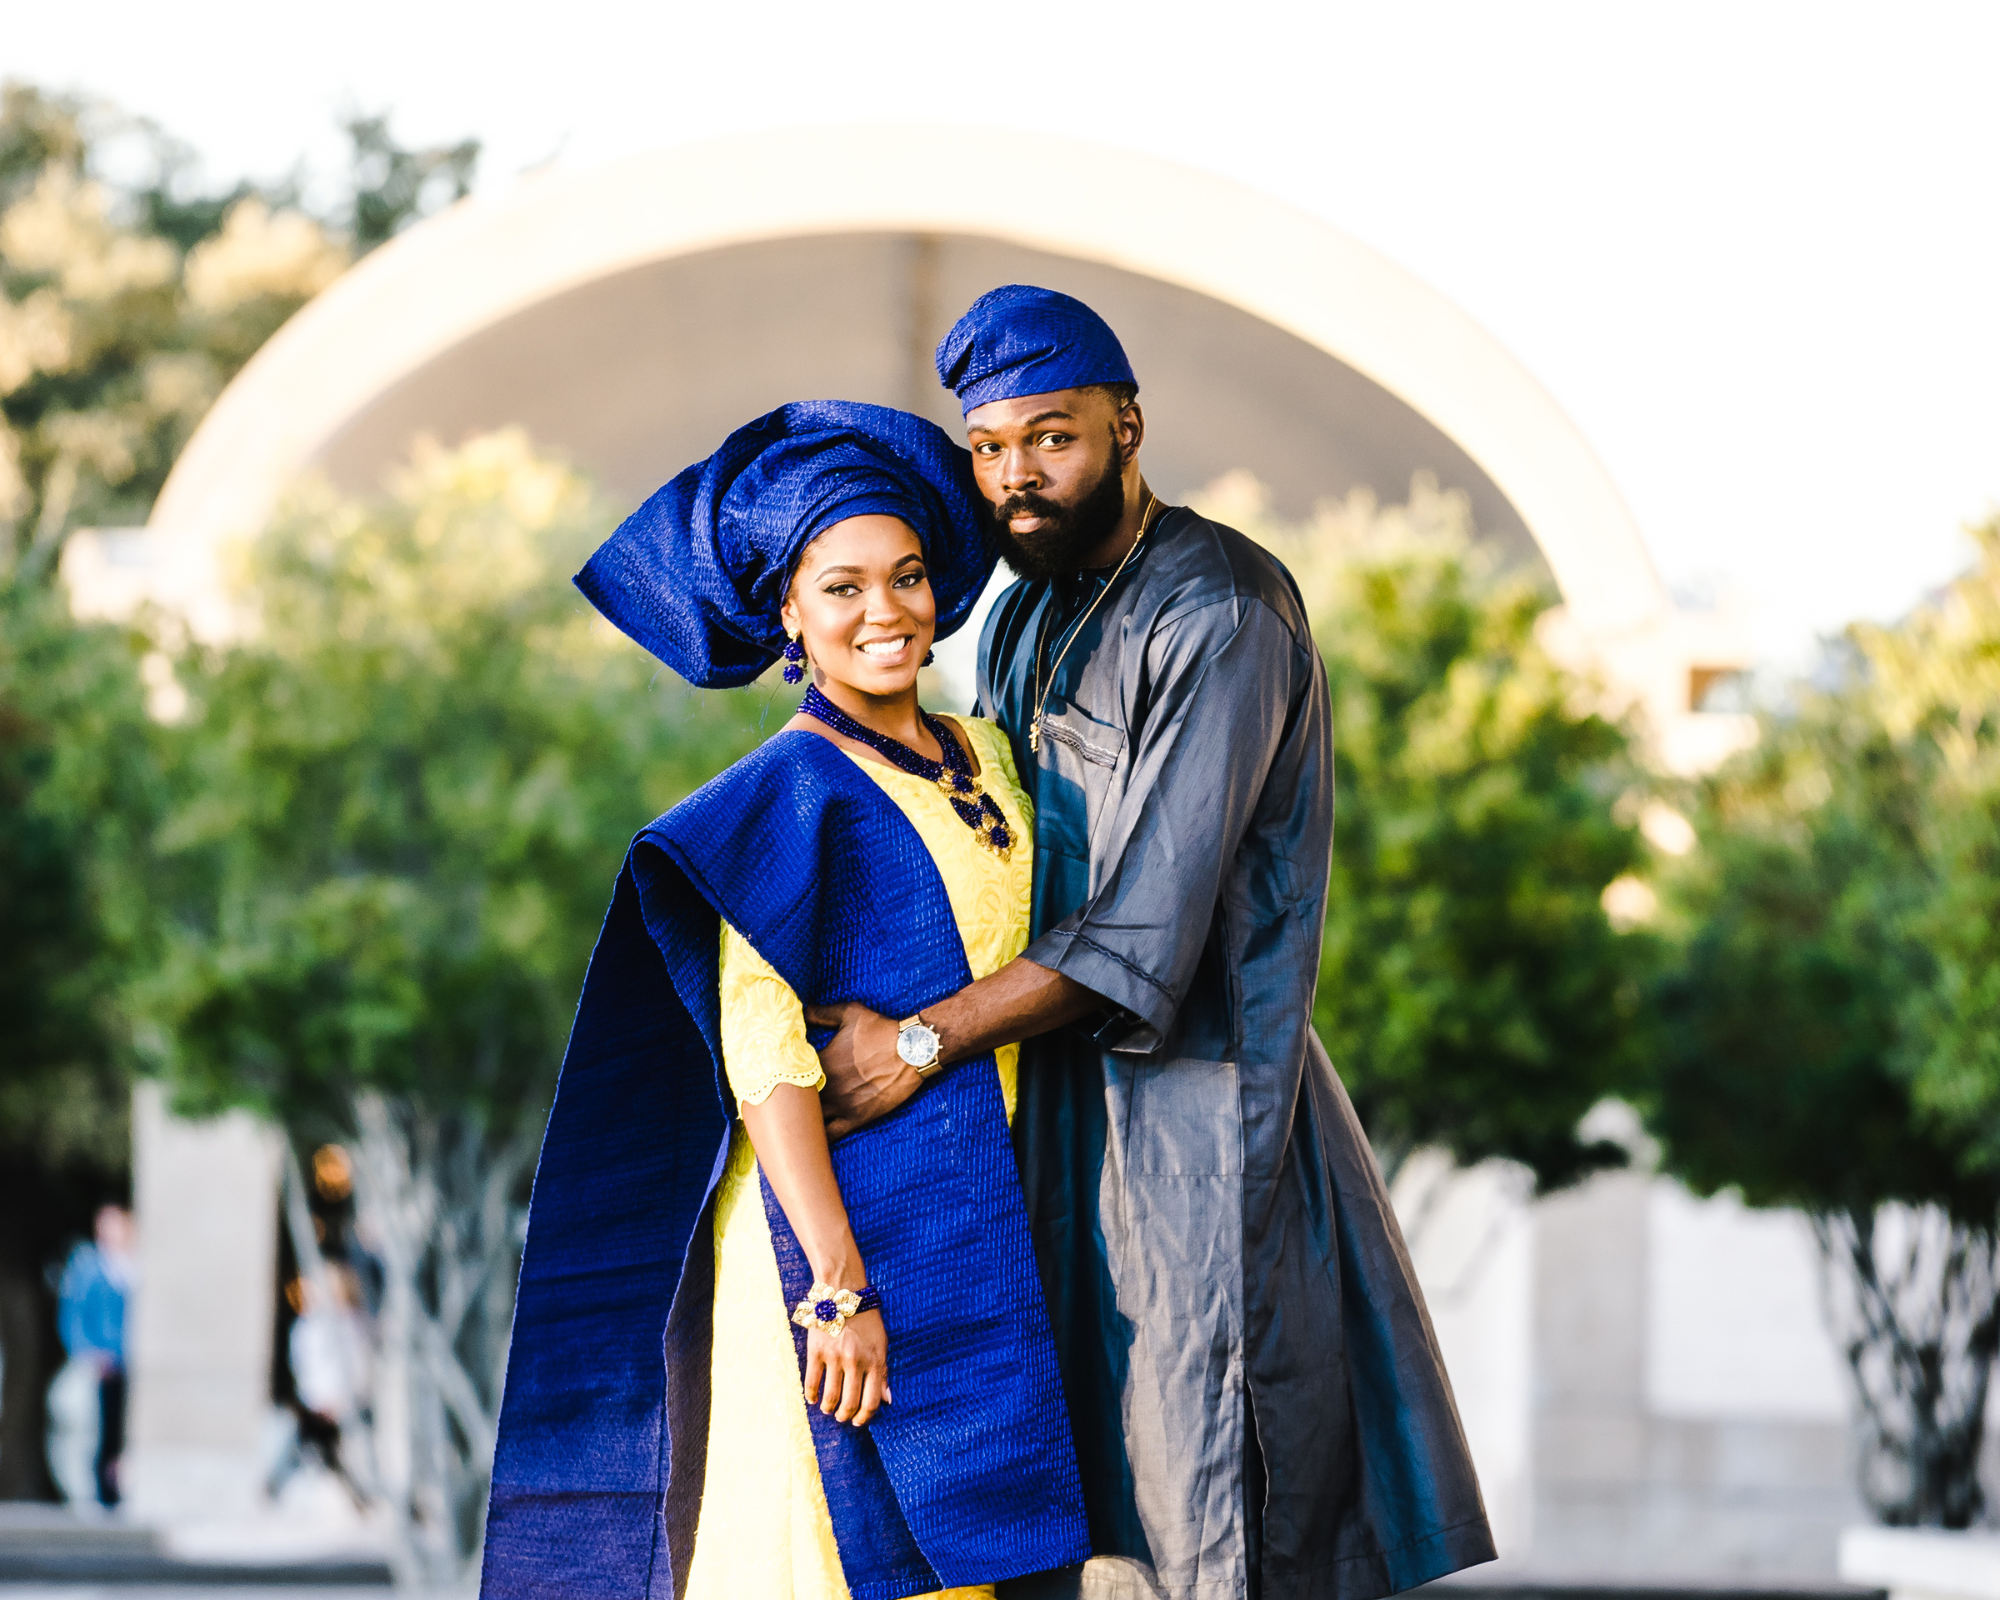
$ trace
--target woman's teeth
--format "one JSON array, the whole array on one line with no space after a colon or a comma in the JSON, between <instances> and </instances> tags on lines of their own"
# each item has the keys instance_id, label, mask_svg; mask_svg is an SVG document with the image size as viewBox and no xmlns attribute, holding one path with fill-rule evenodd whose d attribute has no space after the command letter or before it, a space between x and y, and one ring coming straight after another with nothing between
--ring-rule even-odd
<instances>
[{"instance_id":1,"label":"woman's teeth","mask_svg":"<svg viewBox=\"0 0 2000 1600\"><path fill-rule=\"evenodd\" d=\"M860 651L873 657L892 657L902 654L910 641L906 638L870 641L857 646Z\"/></svg>"}]
</instances>

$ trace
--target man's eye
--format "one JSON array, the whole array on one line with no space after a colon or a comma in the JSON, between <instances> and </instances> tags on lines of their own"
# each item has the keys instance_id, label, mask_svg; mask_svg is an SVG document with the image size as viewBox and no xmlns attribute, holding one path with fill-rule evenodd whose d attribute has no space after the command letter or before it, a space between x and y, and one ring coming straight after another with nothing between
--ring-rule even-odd
<instances>
[{"instance_id":1,"label":"man's eye","mask_svg":"<svg viewBox=\"0 0 2000 1600\"><path fill-rule=\"evenodd\" d=\"M1065 434L1052 432L1041 436L1040 443L1045 446L1059 446L1069 441L1070 436Z\"/></svg>"}]
</instances>

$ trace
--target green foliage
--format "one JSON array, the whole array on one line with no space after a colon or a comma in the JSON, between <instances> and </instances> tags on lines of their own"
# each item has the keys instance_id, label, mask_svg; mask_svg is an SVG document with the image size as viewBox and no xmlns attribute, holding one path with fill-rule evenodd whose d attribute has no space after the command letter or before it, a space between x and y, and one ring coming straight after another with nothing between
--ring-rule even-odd
<instances>
[{"instance_id":1,"label":"green foliage","mask_svg":"<svg viewBox=\"0 0 2000 1600\"><path fill-rule=\"evenodd\" d=\"M455 453L423 451L386 500L356 505L319 493L301 498L256 548L248 595L263 623L257 640L209 658L185 675L194 705L172 780L177 802L158 839L176 916L167 958L148 995L183 1106L252 1105L296 1130L344 1128L352 1093L372 1088L418 1108L471 1112L499 1136L546 1103L596 929L627 841L637 828L757 742L767 707L757 692L699 697L660 682L656 666L591 614L566 581L606 528L576 476L531 456L518 435L495 435Z\"/></svg>"},{"instance_id":2,"label":"green foliage","mask_svg":"<svg viewBox=\"0 0 2000 1600\"><path fill-rule=\"evenodd\" d=\"M142 523L178 451L222 385L296 308L346 266L353 249L337 227L304 214L292 195L242 186L205 194L186 184L187 154L150 126L81 100L10 82L0 88L0 825L0 1138L18 1165L80 1161L111 1173L124 1167L126 1027L115 999L145 954L151 881L141 849L157 801L156 738L135 668L149 647L136 632L73 623L52 580L63 540L74 525ZM442 197L405 181L385 198L364 182L363 162L394 174L440 168L431 153L400 150L380 118L355 125L354 205L389 232ZM141 178L120 184L96 173L106 141L119 143ZM459 145L443 161L461 191L475 147Z\"/></svg>"},{"instance_id":3,"label":"green foliage","mask_svg":"<svg viewBox=\"0 0 2000 1600\"><path fill-rule=\"evenodd\" d=\"M0 105L0 399L0 533L0 561L46 572L71 525L142 523L177 452L222 385L279 323L346 265L346 251L312 220L247 197L217 219L217 231L188 247L159 230L133 194L93 177L85 107L10 84Z\"/></svg>"},{"instance_id":4,"label":"green foliage","mask_svg":"<svg viewBox=\"0 0 2000 1600\"><path fill-rule=\"evenodd\" d=\"M1700 1193L1738 1187L1750 1203L1865 1215L1885 1202L1935 1203L1968 1222L1990 1223L2000 1189L1967 1171L1965 1139L1920 1115L1913 1105L1904 1031L1911 996L1927 992L1938 969L1919 926L1936 884L1925 846L1926 807L1937 764L1924 749L1893 740L1874 711L1865 683L1812 698L1795 718L1767 723L1761 742L1700 785L1693 811L1701 846L1668 881L1669 902L1684 938L1659 986L1650 1125L1663 1142L1665 1165Z\"/></svg>"},{"instance_id":5,"label":"green foliage","mask_svg":"<svg viewBox=\"0 0 2000 1600\"><path fill-rule=\"evenodd\" d=\"M45 1161L115 1171L123 1165L125 1053L116 994L145 940L144 909L122 892L144 843L156 797L153 740L134 661L137 641L120 629L75 626L49 590L0 576L0 1064L0 1148Z\"/></svg>"},{"instance_id":6,"label":"green foliage","mask_svg":"<svg viewBox=\"0 0 2000 1600\"><path fill-rule=\"evenodd\" d=\"M394 142L384 117L356 118L347 125L352 148L346 192L320 217L306 212L293 185L264 191L246 183L212 194L187 183L188 154L156 129L74 100L12 82L0 89L0 567L24 561L32 572L48 572L71 526L142 524L178 452L225 383L287 318L359 256L420 216L465 195L478 153L476 140L436 149L407 149ZM144 179L116 184L96 171L98 145L112 136L142 146Z\"/></svg>"},{"instance_id":7,"label":"green foliage","mask_svg":"<svg viewBox=\"0 0 2000 1600\"><path fill-rule=\"evenodd\" d=\"M1643 865L1644 846L1615 803L1628 781L1626 734L1587 708L1583 686L1552 663L1535 641L1534 625L1548 598L1530 579L1492 574L1473 550L1466 504L1419 478L1408 506L1380 512L1365 498L1326 508L1308 528L1274 526L1245 483L1217 485L1210 503L1278 549L1300 582L1328 668L1333 701L1336 784L1335 851L1315 1022L1379 1151L1390 1164L1418 1145L1441 1145L1466 1164L1497 1156L1524 1163L1547 1188L1624 1159L1620 1148L1580 1141L1576 1128L1590 1107L1633 1083L1635 1027L1650 944L1644 933L1613 931L1601 903L1607 884Z\"/></svg>"},{"instance_id":8,"label":"green foliage","mask_svg":"<svg viewBox=\"0 0 2000 1600\"><path fill-rule=\"evenodd\" d=\"M1984 1505L1978 1470L1989 1376L2000 1341L2000 1140L2000 1065L1992 1039L2000 969L2000 527L1979 530L1980 564L1942 598L1892 629L1855 628L1833 686L1802 693L1793 714L1767 720L1761 741L1697 787L1692 808L1701 845L1666 882L1678 946L1657 990L1655 1080L1648 1111L1667 1168L1702 1193L1734 1186L1752 1203L1808 1210L1830 1272L1829 1316L1853 1377L1863 1496L1884 1522L1967 1527Z\"/></svg>"},{"instance_id":9,"label":"green foliage","mask_svg":"<svg viewBox=\"0 0 2000 1600\"><path fill-rule=\"evenodd\" d=\"M1760 743L1698 786L1692 808L1702 844L1667 885L1682 939L1660 987L1653 1121L1673 1170L1702 1192L1737 1185L1752 1202L1861 1213L1888 1201L1938 1205L1967 1224L1990 1229L2000 1200L2000 1058L1992 1025L2000 1000L2000 526L1979 530L1981 563L1944 596L1894 629L1857 628L1834 687L1803 692L1795 713L1767 720Z\"/></svg>"},{"instance_id":10,"label":"green foliage","mask_svg":"<svg viewBox=\"0 0 2000 1600\"><path fill-rule=\"evenodd\" d=\"M1923 751L1936 774L1926 792L1922 839L1931 890L1909 925L1931 963L1930 982L1908 992L1902 1008L1903 1052L1916 1103L1945 1140L1961 1142L1960 1166L1988 1183L2000 1183L2000 948L2000 516L1973 530L1979 560L1941 598L1894 629L1859 629L1883 721L1893 738Z\"/></svg>"},{"instance_id":11,"label":"green foliage","mask_svg":"<svg viewBox=\"0 0 2000 1600\"><path fill-rule=\"evenodd\" d=\"M352 117L345 125L352 145L353 195L346 225L357 255L387 241L411 221L465 197L469 192L480 149L478 140L464 140L452 145L412 149L398 145L391 135L387 116Z\"/></svg>"}]
</instances>

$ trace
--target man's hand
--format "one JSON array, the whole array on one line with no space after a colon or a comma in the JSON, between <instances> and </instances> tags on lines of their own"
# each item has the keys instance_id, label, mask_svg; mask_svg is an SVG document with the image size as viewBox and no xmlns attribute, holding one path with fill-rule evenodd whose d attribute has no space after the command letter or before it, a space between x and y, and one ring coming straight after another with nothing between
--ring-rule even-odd
<instances>
[{"instance_id":1,"label":"man's hand","mask_svg":"<svg viewBox=\"0 0 2000 1600\"><path fill-rule=\"evenodd\" d=\"M828 1079L820 1096L829 1141L835 1141L893 1112L915 1095L923 1081L897 1052L897 1023L856 1002L835 1006L808 1006L805 1013L810 1024L839 1030L818 1054Z\"/></svg>"},{"instance_id":2,"label":"man's hand","mask_svg":"<svg viewBox=\"0 0 2000 1600\"><path fill-rule=\"evenodd\" d=\"M991 1052L1000 1045L1030 1038L1103 1008L1108 1002L1072 979L1019 956L995 972L919 1013L939 1033L942 1045L941 1063L947 1067ZM814 1026L837 1028L836 1035L819 1054L828 1081L821 1092L821 1105L830 1142L894 1112L921 1088L924 1080L897 1053L897 1023L857 1003L806 1006L805 1015Z\"/></svg>"}]
</instances>

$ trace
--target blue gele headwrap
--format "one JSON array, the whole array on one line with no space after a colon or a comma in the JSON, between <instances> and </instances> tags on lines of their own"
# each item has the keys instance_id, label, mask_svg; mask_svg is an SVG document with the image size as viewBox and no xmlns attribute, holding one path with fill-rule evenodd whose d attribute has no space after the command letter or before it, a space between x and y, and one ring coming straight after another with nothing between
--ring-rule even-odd
<instances>
[{"instance_id":1,"label":"blue gele headwrap","mask_svg":"<svg viewBox=\"0 0 2000 1600\"><path fill-rule=\"evenodd\" d=\"M785 405L736 430L713 455L686 468L635 511L594 554L573 581L599 611L628 636L697 687L734 687L755 680L777 658L786 640L779 614L796 560L811 540L839 521L866 514L888 514L907 522L921 542L937 602L936 638L945 638L963 623L995 567L968 453L935 424L906 412L857 402L809 401Z\"/></svg>"},{"instance_id":2,"label":"blue gele headwrap","mask_svg":"<svg viewBox=\"0 0 2000 1600\"><path fill-rule=\"evenodd\" d=\"M1056 291L1025 285L1009 285L989 291L973 303L937 347L935 359L939 380L959 396L964 414L989 402L1098 384L1137 383L1120 341L1105 321L1081 301Z\"/></svg>"}]
</instances>

